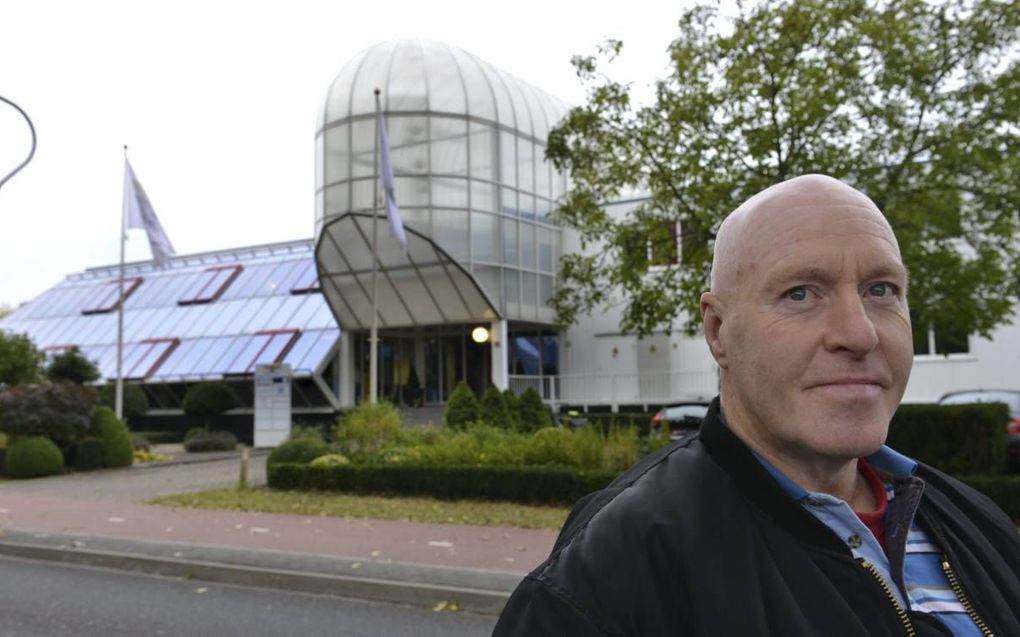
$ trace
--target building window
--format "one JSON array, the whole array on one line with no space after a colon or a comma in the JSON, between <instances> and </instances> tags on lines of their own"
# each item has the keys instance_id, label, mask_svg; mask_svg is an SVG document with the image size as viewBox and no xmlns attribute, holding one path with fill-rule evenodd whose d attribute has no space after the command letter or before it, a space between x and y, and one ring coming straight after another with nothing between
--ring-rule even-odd
<instances>
[{"instance_id":1,"label":"building window","mask_svg":"<svg viewBox=\"0 0 1020 637\"><path fill-rule=\"evenodd\" d=\"M510 375L531 375L554 376L559 374L559 333L543 330L539 331L515 332L509 335L510 347L508 364Z\"/></svg>"},{"instance_id":2,"label":"building window","mask_svg":"<svg viewBox=\"0 0 1020 637\"><path fill-rule=\"evenodd\" d=\"M913 327L914 356L933 356L937 355L946 356L953 354L970 354L969 343L969 334L960 330L954 330L947 326L936 324L926 329L915 323Z\"/></svg>"},{"instance_id":3,"label":"building window","mask_svg":"<svg viewBox=\"0 0 1020 637\"><path fill-rule=\"evenodd\" d=\"M210 303L218 299L241 273L243 266L238 265L210 267L188 288L182 298L177 301L179 305Z\"/></svg>"},{"instance_id":4,"label":"building window","mask_svg":"<svg viewBox=\"0 0 1020 637\"><path fill-rule=\"evenodd\" d=\"M95 295L93 303L82 309L81 314L87 315L111 312L117 309L122 301L126 301L136 289L143 283L143 277L130 277L123 280L123 296L120 295L120 280L116 279L101 286Z\"/></svg>"},{"instance_id":5,"label":"building window","mask_svg":"<svg viewBox=\"0 0 1020 637\"><path fill-rule=\"evenodd\" d=\"M300 335L300 331L296 329L258 331L240 350L237 355L224 372L224 374L248 374L253 373L257 365L278 363L282 362Z\"/></svg>"},{"instance_id":6,"label":"building window","mask_svg":"<svg viewBox=\"0 0 1020 637\"><path fill-rule=\"evenodd\" d=\"M307 294L321 292L321 289L315 262L311 261L306 264L290 289L290 293L294 295Z\"/></svg>"},{"instance_id":7,"label":"building window","mask_svg":"<svg viewBox=\"0 0 1020 637\"><path fill-rule=\"evenodd\" d=\"M157 339L148 339L132 345L126 345L124 349L122 367L124 379L145 379L153 375L178 346L180 342L180 338L159 338Z\"/></svg>"}]
</instances>

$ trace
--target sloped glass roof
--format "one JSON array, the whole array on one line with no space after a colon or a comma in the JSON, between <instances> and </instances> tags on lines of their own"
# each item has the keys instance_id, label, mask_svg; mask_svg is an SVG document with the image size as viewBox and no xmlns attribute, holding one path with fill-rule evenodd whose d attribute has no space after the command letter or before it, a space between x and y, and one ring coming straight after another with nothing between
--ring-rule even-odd
<instances>
[{"instance_id":1,"label":"sloped glass roof","mask_svg":"<svg viewBox=\"0 0 1020 637\"><path fill-rule=\"evenodd\" d=\"M180 382L252 373L257 363L289 363L296 377L308 377L326 365L339 340L339 330L318 286L311 240L177 257L162 269L149 262L127 264L125 274L124 323L123 369L125 378L150 382ZM0 331L28 334L39 348L53 353L75 346L97 364L104 380L116 378L117 305L120 301L117 266L108 266L70 275L62 282L0 320Z\"/></svg>"}]
</instances>

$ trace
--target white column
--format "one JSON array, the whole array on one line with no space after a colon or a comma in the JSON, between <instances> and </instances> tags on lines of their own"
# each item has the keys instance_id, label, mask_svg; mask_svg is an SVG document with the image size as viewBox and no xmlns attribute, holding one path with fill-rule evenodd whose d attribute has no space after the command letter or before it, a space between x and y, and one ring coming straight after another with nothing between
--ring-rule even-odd
<instances>
[{"instance_id":1,"label":"white column","mask_svg":"<svg viewBox=\"0 0 1020 637\"><path fill-rule=\"evenodd\" d=\"M341 330L340 343L337 354L338 358L339 392L339 399L341 407L353 407L355 403L354 391L355 387L355 375L353 350L353 342L347 330Z\"/></svg>"},{"instance_id":2,"label":"white column","mask_svg":"<svg viewBox=\"0 0 1020 637\"><path fill-rule=\"evenodd\" d=\"M491 360L491 380L493 385L502 391L509 387L508 371L509 359L508 349L507 320L499 320L491 323L490 328Z\"/></svg>"}]
</instances>

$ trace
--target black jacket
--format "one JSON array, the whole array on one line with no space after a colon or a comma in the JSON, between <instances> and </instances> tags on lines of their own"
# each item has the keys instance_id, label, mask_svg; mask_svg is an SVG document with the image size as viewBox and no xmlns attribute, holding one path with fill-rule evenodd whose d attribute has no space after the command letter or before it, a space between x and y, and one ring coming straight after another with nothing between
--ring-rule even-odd
<instances>
[{"instance_id":1,"label":"black jacket","mask_svg":"<svg viewBox=\"0 0 1020 637\"><path fill-rule=\"evenodd\" d=\"M494 631L495 636L699 635L884 636L948 634L942 624L920 613L900 614L875 575L854 559L844 542L788 495L719 418L716 399L699 432L636 464L607 488L583 498L573 509L548 560L527 576L510 599ZM976 613L996 636L1020 636L1020 537L1011 521L986 496L923 464L917 474L926 483L917 515L943 551Z\"/></svg>"}]
</instances>

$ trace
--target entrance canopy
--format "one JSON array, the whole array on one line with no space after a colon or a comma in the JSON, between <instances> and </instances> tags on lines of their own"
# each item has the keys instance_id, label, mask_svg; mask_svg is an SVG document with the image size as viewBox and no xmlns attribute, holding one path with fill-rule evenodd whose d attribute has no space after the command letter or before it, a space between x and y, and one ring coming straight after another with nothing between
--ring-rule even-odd
<instances>
[{"instance_id":1,"label":"entrance canopy","mask_svg":"<svg viewBox=\"0 0 1020 637\"><path fill-rule=\"evenodd\" d=\"M405 225L407 248L406 256L400 243L390 236L386 217L378 217L377 290L378 324L380 328L406 327L447 323L489 322L500 318L495 306L471 274L429 238ZM315 256L322 290L337 321L344 330L370 329L372 321L372 237L373 215L364 213L349 213L326 223L318 239Z\"/></svg>"}]
</instances>

